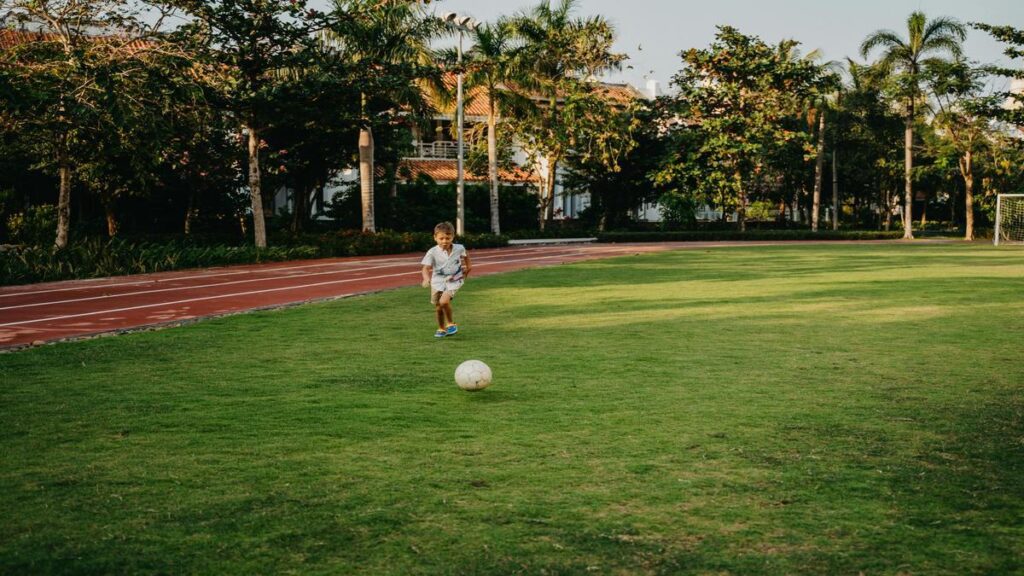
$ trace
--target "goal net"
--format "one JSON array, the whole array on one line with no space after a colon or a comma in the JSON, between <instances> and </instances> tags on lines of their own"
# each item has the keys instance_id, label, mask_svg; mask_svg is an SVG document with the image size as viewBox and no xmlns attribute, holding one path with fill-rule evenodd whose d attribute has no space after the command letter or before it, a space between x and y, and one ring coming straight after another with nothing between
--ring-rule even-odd
<instances>
[{"instance_id":1,"label":"goal net","mask_svg":"<svg viewBox=\"0 0 1024 576\"><path fill-rule=\"evenodd\" d=\"M998 194L997 202L994 243L998 245L1003 244L1024 244L1024 194Z\"/></svg>"}]
</instances>

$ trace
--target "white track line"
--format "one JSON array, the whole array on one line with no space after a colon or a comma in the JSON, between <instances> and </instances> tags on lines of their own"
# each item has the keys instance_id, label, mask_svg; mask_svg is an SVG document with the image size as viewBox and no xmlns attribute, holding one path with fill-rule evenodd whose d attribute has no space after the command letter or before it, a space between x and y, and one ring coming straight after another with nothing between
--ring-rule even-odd
<instances>
[{"instance_id":1,"label":"white track line","mask_svg":"<svg viewBox=\"0 0 1024 576\"><path fill-rule=\"evenodd\" d=\"M62 300L33 303L0 307L0 310L6 310L81 302L113 298L119 298L166 292L193 290L257 282L267 282L279 280L295 279L316 276L336 274L352 273L383 268L391 268L399 264L386 265L342 270L336 270L296 275L290 275L256 278L207 284L181 286L138 291Z\"/></svg>"},{"instance_id":2,"label":"white track line","mask_svg":"<svg viewBox=\"0 0 1024 576\"><path fill-rule=\"evenodd\" d=\"M385 264L360 268L349 268L302 274L295 274L276 276L264 276L242 280L213 283L213 284L188 285L137 291L52 301L30 303L0 307L0 310L8 310L73 303L115 298L119 298L166 292L195 290L248 283L281 280L286 280L325 275L352 273L398 266L412 266L414 261L410 259L389 259L394 264ZM563 255L579 254L580 250L574 250L559 253ZM485 260L494 256L479 256L477 260ZM306 268L311 266L297 266L288 269ZM365 260L362 262L382 262L379 260ZM535 251L527 251L521 253L531 253ZM503 257L511 254L499 254ZM184 277L190 279L196 277Z\"/></svg>"},{"instance_id":3,"label":"white track line","mask_svg":"<svg viewBox=\"0 0 1024 576\"><path fill-rule=\"evenodd\" d=\"M70 319L103 314L110 314L148 308L170 306L187 303L240 296L247 296L285 290L293 290L359 281L398 277L403 276L419 275L419 272L404 272L402 273L338 280L301 285L210 296L193 298L175 301L141 305L137 306L42 318L0 324L0 327L8 327L49 321ZM486 266L518 262L564 257L565 254L554 255L531 258L517 259L485 263L480 266Z\"/></svg>"},{"instance_id":4,"label":"white track line","mask_svg":"<svg viewBox=\"0 0 1024 576\"><path fill-rule=\"evenodd\" d=\"M347 266L368 263L392 262L399 263L420 262L411 258L407 259L393 258L382 258L380 259L367 259L317 263L291 266L267 267L253 267L243 270L194 274L183 274L174 276L135 281L82 285L44 290L37 290L0 294L0 298L41 294L58 292L104 288L111 288L187 280L258 273L272 273L282 271L331 266ZM536 248L518 249L502 254L503 256L515 254L542 251L541 247ZM486 258L500 249L481 249L492 251L478 258ZM104 279L86 279L78 282L99 282Z\"/></svg>"}]
</instances>

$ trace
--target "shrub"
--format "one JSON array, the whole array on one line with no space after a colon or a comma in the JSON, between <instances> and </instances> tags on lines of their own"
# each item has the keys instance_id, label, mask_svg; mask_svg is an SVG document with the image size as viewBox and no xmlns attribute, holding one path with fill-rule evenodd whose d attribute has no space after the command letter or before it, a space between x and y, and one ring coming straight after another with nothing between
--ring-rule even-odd
<instances>
[{"instance_id":1,"label":"shrub","mask_svg":"<svg viewBox=\"0 0 1024 576\"><path fill-rule=\"evenodd\" d=\"M728 230L698 230L694 231L646 232L612 232L599 234L598 242L652 242L675 241L756 241L777 240L781 241L812 240L871 240L898 239L902 237L902 231L853 231L849 230L831 231L789 230L750 230L746 231Z\"/></svg>"},{"instance_id":2,"label":"shrub","mask_svg":"<svg viewBox=\"0 0 1024 576\"><path fill-rule=\"evenodd\" d=\"M8 237L14 243L20 244L41 245L51 244L55 237L57 222L57 211L56 206L48 204L30 207L25 212L17 212L10 215L6 221Z\"/></svg>"}]
</instances>

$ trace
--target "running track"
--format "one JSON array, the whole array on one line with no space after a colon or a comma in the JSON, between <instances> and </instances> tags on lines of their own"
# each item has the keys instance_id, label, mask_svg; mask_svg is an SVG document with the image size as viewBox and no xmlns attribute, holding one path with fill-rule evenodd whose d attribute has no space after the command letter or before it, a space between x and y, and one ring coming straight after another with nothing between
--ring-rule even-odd
<instances>
[{"instance_id":1,"label":"running track","mask_svg":"<svg viewBox=\"0 0 1024 576\"><path fill-rule=\"evenodd\" d=\"M422 254L295 261L48 283L0 288L0 351L62 340L186 323L197 319L344 297L417 284L421 281L419 262ZM683 244L606 244L526 246L471 251L474 277L525 268L670 249Z\"/></svg>"}]
</instances>

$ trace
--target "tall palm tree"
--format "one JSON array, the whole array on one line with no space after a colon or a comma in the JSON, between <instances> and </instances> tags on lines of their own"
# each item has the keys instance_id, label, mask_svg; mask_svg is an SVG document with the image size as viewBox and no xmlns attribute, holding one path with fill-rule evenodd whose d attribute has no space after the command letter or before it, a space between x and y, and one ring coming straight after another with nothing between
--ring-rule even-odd
<instances>
[{"instance_id":1,"label":"tall palm tree","mask_svg":"<svg viewBox=\"0 0 1024 576\"><path fill-rule=\"evenodd\" d=\"M962 55L961 44L966 37L966 27L955 19L944 17L929 20L923 12L915 11L908 17L906 40L892 30L879 30L869 35L861 44L861 54L865 59L876 48L883 49L877 64L896 75L895 79L899 82L905 106L904 171L905 192L904 239L912 239L912 209L913 125L918 100L922 97L921 83L923 66L931 60L941 60L933 54L947 53L955 58Z\"/></svg>"},{"instance_id":2,"label":"tall palm tree","mask_svg":"<svg viewBox=\"0 0 1024 576\"><path fill-rule=\"evenodd\" d=\"M536 96L535 101L516 112L533 134L530 145L536 147L534 151L544 162L537 165L543 178L540 194L540 225L543 230L546 220L552 216L554 192L559 164L568 150L565 120L560 117L562 100L571 92L585 92L589 81L595 76L607 70L618 69L625 56L611 52L615 29L604 17L575 18L572 14L577 4L576 0L560 0L556 6L549 0L543 0L530 11L519 14L510 21L514 31L524 44L517 57L523 74L518 76L523 89Z\"/></svg>"},{"instance_id":3,"label":"tall palm tree","mask_svg":"<svg viewBox=\"0 0 1024 576\"><path fill-rule=\"evenodd\" d=\"M365 88L361 93L358 149L363 231L376 231L374 212L374 152L373 123L379 106L384 105L396 112L399 106L423 111L426 107L421 82L429 77L427 70L436 71L434 55L430 47L430 41L443 33L443 27L440 21L427 14L421 3L387 3L376 0L334 0L335 12L340 16L333 27L325 33L325 40L335 51L336 55L361 71ZM401 76L406 76L409 81L402 81Z\"/></svg>"},{"instance_id":4,"label":"tall palm tree","mask_svg":"<svg viewBox=\"0 0 1024 576\"><path fill-rule=\"evenodd\" d=\"M471 92L467 102L481 93L486 98L487 118L488 175L490 184L490 221L492 234L500 234L498 161L497 156L497 122L500 109L510 104L513 94L511 85L523 82L521 78L516 76L516 52L518 45L507 20L500 20L494 24L480 24L472 32L473 47L463 55L463 66L466 76L466 83L469 88L478 88L481 92ZM444 62L452 64L456 62L455 48L442 51L440 57Z\"/></svg>"}]
</instances>

